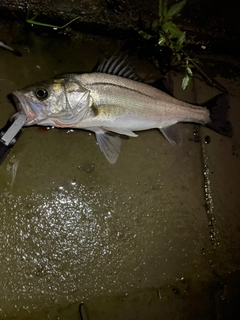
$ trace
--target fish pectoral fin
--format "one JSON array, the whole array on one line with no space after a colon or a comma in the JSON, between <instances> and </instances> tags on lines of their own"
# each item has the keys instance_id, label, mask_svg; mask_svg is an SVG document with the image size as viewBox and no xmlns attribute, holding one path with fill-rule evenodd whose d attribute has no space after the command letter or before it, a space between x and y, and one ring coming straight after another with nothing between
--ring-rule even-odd
<instances>
[{"instance_id":1,"label":"fish pectoral fin","mask_svg":"<svg viewBox=\"0 0 240 320\"><path fill-rule=\"evenodd\" d=\"M107 131L100 129L96 130L95 129L96 138L99 146L101 150L104 154L108 161L112 164L113 164L117 161L120 151L121 143L121 139L119 136Z\"/></svg>"},{"instance_id":2,"label":"fish pectoral fin","mask_svg":"<svg viewBox=\"0 0 240 320\"><path fill-rule=\"evenodd\" d=\"M103 128L109 131L123 135L129 136L132 137L137 137L138 135L134 133L134 132L129 129L119 128L105 127Z\"/></svg>"},{"instance_id":3,"label":"fish pectoral fin","mask_svg":"<svg viewBox=\"0 0 240 320\"><path fill-rule=\"evenodd\" d=\"M161 128L159 128L162 133L169 142L174 145L175 144L179 145L179 147L182 143L182 136L180 128L181 123L176 123L176 124L169 126Z\"/></svg>"}]
</instances>

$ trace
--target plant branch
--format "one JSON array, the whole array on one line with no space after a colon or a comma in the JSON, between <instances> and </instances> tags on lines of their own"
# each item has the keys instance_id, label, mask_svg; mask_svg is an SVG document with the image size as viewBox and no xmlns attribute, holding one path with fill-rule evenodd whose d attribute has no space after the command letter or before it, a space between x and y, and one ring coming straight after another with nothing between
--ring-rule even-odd
<instances>
[{"instance_id":1,"label":"plant branch","mask_svg":"<svg viewBox=\"0 0 240 320\"><path fill-rule=\"evenodd\" d=\"M201 73L199 74L202 74L206 80L206 82L210 84L211 86L216 87L223 92L224 92L228 91L222 86L218 84L209 78L205 72L191 59L189 57L187 53L182 49L181 50L181 51L185 56L186 57L190 59L192 64L193 64L196 69Z\"/></svg>"}]
</instances>

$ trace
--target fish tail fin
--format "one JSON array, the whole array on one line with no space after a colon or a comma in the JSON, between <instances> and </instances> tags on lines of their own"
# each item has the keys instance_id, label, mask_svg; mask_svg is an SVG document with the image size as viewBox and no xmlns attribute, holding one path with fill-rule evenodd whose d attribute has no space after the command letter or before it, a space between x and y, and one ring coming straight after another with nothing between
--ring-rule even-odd
<instances>
[{"instance_id":1,"label":"fish tail fin","mask_svg":"<svg viewBox=\"0 0 240 320\"><path fill-rule=\"evenodd\" d=\"M228 94L224 93L217 96L206 104L205 104L208 109L210 112L210 120L211 120L206 126L215 131L225 136L227 136L231 137L233 133L232 125L228 119L228 111L229 107Z\"/></svg>"}]
</instances>

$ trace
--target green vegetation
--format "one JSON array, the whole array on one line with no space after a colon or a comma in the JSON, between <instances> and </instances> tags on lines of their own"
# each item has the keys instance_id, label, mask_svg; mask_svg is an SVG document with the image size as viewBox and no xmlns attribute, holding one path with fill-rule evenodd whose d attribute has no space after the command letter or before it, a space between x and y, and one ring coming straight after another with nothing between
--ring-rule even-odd
<instances>
[{"instance_id":1,"label":"green vegetation","mask_svg":"<svg viewBox=\"0 0 240 320\"><path fill-rule=\"evenodd\" d=\"M62 26L58 26L49 24L36 21L35 20L38 15L39 14L35 14L32 18L29 18L29 8L27 5L27 12L26 19L25 21L30 24L41 26L48 27L56 29L63 29L70 24L79 18L79 16L76 17L64 25Z\"/></svg>"},{"instance_id":2,"label":"green vegetation","mask_svg":"<svg viewBox=\"0 0 240 320\"><path fill-rule=\"evenodd\" d=\"M73 19L64 25L62 26L58 26L45 23L43 23L35 21L35 19L37 16L36 14L33 18L29 19L27 17L26 22L28 23L36 25L48 27L56 29L62 29L64 28L79 18L80 17L77 17Z\"/></svg>"},{"instance_id":3,"label":"green vegetation","mask_svg":"<svg viewBox=\"0 0 240 320\"><path fill-rule=\"evenodd\" d=\"M195 65L195 63L183 50L187 44L186 37L186 32L182 31L177 26L173 21L174 18L178 16L186 3L186 0L184 0L171 6L169 9L167 6L167 0L159 0L158 18L152 22L151 29L151 34L143 31L139 31L139 34L144 38L148 40L151 38L155 38L158 46L164 46L170 48L172 52L172 57L171 66L177 66L185 68L185 75L182 82L182 88L185 89L189 84L193 73L192 69Z\"/></svg>"}]
</instances>

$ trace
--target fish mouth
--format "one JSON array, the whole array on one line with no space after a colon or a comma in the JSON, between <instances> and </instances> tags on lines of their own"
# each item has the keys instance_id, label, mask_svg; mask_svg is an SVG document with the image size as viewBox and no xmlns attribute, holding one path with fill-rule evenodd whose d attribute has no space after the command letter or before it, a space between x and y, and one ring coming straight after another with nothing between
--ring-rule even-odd
<instances>
[{"instance_id":1,"label":"fish mouth","mask_svg":"<svg viewBox=\"0 0 240 320\"><path fill-rule=\"evenodd\" d=\"M17 117L19 113L24 113L26 116L26 121L24 125L24 126L28 126L32 125L37 124L38 120L38 117L36 113L32 110L30 105L27 100L23 95L16 91L15 90L12 94L13 101L17 111L16 115L15 113L12 118L16 118Z\"/></svg>"},{"instance_id":2,"label":"fish mouth","mask_svg":"<svg viewBox=\"0 0 240 320\"><path fill-rule=\"evenodd\" d=\"M25 111L23 107L23 105L19 99L15 91L14 93L13 91L12 95L13 101L15 105L17 111L22 112L20 111Z\"/></svg>"}]
</instances>

